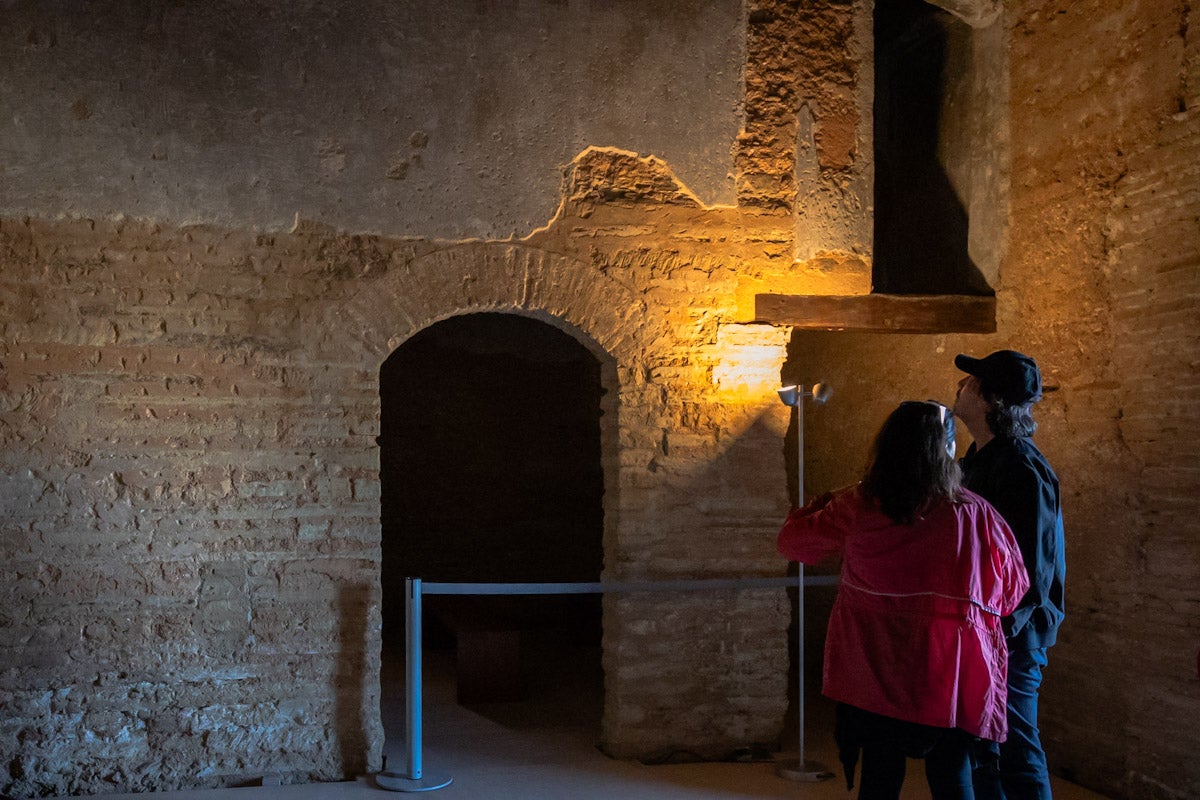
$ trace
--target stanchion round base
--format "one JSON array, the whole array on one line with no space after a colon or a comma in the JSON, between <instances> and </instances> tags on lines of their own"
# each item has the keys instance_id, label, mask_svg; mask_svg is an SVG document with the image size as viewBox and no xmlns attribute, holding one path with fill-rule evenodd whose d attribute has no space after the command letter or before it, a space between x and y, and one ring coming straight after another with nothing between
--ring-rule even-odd
<instances>
[{"instance_id":1,"label":"stanchion round base","mask_svg":"<svg viewBox=\"0 0 1200 800\"><path fill-rule=\"evenodd\" d=\"M381 788L392 791L403 792L423 792L436 790L450 785L453 779L449 777L430 776L426 775L416 779L390 772L382 772L375 775L375 783Z\"/></svg>"},{"instance_id":2,"label":"stanchion round base","mask_svg":"<svg viewBox=\"0 0 1200 800\"><path fill-rule=\"evenodd\" d=\"M799 782L818 782L834 778L834 773L828 770L821 764L811 761L801 761L797 759L778 762L775 770L779 776L786 779Z\"/></svg>"}]
</instances>

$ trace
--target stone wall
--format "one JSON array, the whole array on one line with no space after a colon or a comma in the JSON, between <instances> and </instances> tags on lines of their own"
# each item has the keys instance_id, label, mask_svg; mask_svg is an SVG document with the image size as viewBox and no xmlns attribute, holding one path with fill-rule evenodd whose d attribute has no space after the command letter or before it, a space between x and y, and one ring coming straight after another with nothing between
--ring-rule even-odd
<instances>
[{"instance_id":1,"label":"stone wall","mask_svg":"<svg viewBox=\"0 0 1200 800\"><path fill-rule=\"evenodd\" d=\"M605 577L622 578L781 575L772 535L787 498L779 441L787 414L774 400L786 332L751 322L754 286L794 271L792 221L786 205L766 209L705 205L732 200L747 13L740 3L576 4L525 4L523 17L475 3L439 4L435 15L365 1L360 8L218 4L201 8L6 4L3 14L4 183L0 201L0 554L6 567L0 676L0 782L5 793L33 795L233 785L270 773L291 781L337 779L380 768L379 364L410 336L451 315L490 310L529 316L570 333L600 359L606 395L603 431ZM715 753L778 736L786 702L785 595L761 592L624 598L605 607L605 748L619 756L679 749ZM771 139L758 150L768 160L788 159L795 142ZM850 285L823 269L814 290ZM754 84L776 94L788 79L775 74Z\"/></svg>"},{"instance_id":2,"label":"stone wall","mask_svg":"<svg viewBox=\"0 0 1200 800\"><path fill-rule=\"evenodd\" d=\"M162 789L166 786L228 784L275 771L328 780L363 767L368 746L379 749L377 553L376 376L368 369L321 357L321 298L365 268L357 258L350 273L344 252L305 255L298 240L105 222L27 223L5 220L0 228L3 251L3 530L5 555L2 747L7 771L6 792L23 794Z\"/></svg>"},{"instance_id":3,"label":"stone wall","mask_svg":"<svg viewBox=\"0 0 1200 800\"><path fill-rule=\"evenodd\" d=\"M4 724L6 791L28 794L231 785L269 772L293 780L334 779L379 767L378 367L410 335L449 315L488 310L529 315L565 330L599 355L613 399L605 442L605 576L614 579L782 574L772 537L787 498L780 442L788 414L774 399L787 331L746 322L744 278L763 279L792 265L787 214L702 207L660 161L608 148L583 152L568 175L558 217L527 242L461 243L341 235L305 222L289 233L262 233L117 220L3 220L4 552L14 578L5 588ZM622 757L680 748L712 754L777 737L786 705L786 599L782 591L625 597L605 605L605 748Z\"/></svg>"},{"instance_id":4,"label":"stone wall","mask_svg":"<svg viewBox=\"0 0 1200 800\"><path fill-rule=\"evenodd\" d=\"M19 795L230 785L270 772L290 780L335 779L379 767L379 364L410 337L443 318L479 310L522 314L564 330L598 356L604 384L605 576L618 579L783 574L772 540L788 498L782 442L788 416L772 394L779 378L832 383L835 400L809 415L807 474L810 492L854 480L874 430L900 397L951 397L954 354L1011 345L1037 356L1054 388L1039 408L1040 442L1061 473L1067 498L1070 618L1047 675L1044 727L1055 771L1115 795L1165 799L1200 794L1196 766L1195 378L1197 55L1186 3L1026 3L1007 9L1012 157L1008 222L986 209L987 231L1012 234L995 261L999 332L990 336L795 333L753 323L755 292L861 295L871 284L869 8L864 2L720 4L630 3L619 20L589 5L594 38L547 2L543 20L497 20L499 34L546 33L551 55L579 57L561 83L545 80L538 92L632 91L593 100L615 115L584 129L569 105L526 114L524 75L487 36L486 4L454 4L420 36L379 3L357 18L320 6L109 7L95 27L82 11L17 2L3 8L4 138L0 200L0 553L7 579L0 593L0 790ZM610 597L604 610L605 748L622 757L679 748L712 753L777 736L785 715L787 602L782 592ZM464 74L429 48L440 21L476 40L487 67ZM994 18L997 3L945 2L964 18ZM265 47L219 47L224 32L254 29ZM985 96L1004 98L987 62L977 65ZM466 108L495 124L453 125ZM620 41L627 71L620 73L606 43ZM347 94L349 64L368 88ZM656 96L703 76L694 92ZM386 107L391 89L410 106ZM482 72L511 79L478 85Z\"/></svg>"}]
</instances>

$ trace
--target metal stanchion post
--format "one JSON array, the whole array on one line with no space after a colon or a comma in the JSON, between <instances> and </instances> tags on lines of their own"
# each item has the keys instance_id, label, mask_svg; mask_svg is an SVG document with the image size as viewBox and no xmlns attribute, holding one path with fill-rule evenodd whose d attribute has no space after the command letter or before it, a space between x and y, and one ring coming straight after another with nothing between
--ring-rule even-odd
<instances>
[{"instance_id":1,"label":"metal stanchion post","mask_svg":"<svg viewBox=\"0 0 1200 800\"><path fill-rule=\"evenodd\" d=\"M451 777L432 777L423 775L422 754L422 642L421 623L422 619L421 580L410 578L406 580L406 728L408 760L407 774L401 775L387 771L376 774L376 783L382 788L394 791L411 792L431 791L445 787L453 781Z\"/></svg>"}]
</instances>

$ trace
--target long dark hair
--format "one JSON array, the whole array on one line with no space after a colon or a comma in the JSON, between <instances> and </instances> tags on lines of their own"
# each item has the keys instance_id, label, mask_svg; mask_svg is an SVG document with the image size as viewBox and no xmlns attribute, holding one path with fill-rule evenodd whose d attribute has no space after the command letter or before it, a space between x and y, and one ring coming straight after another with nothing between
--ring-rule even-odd
<instances>
[{"instance_id":1,"label":"long dark hair","mask_svg":"<svg viewBox=\"0 0 1200 800\"><path fill-rule=\"evenodd\" d=\"M865 496L877 502L884 514L897 523L910 524L918 513L940 500L952 501L958 498L961 486L961 471L953 456L954 426L953 414L946 406L932 401L909 401L903 403L889 415L876 437L871 453L871 459L862 484Z\"/></svg>"}]
</instances>

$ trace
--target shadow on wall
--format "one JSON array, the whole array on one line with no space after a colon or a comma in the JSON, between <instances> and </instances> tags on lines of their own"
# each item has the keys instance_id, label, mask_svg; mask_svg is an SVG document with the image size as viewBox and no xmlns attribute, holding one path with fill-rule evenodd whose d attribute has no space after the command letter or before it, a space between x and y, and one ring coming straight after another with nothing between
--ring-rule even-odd
<instances>
[{"instance_id":1,"label":"shadow on wall","mask_svg":"<svg viewBox=\"0 0 1200 800\"><path fill-rule=\"evenodd\" d=\"M333 682L335 701L335 735L338 743L341 768L346 779L367 772L366 729L363 713L365 699L371 695L365 691L367 620L370 604L370 588L363 583L340 587L338 599L338 639L340 646Z\"/></svg>"},{"instance_id":2,"label":"shadow on wall","mask_svg":"<svg viewBox=\"0 0 1200 800\"><path fill-rule=\"evenodd\" d=\"M794 743L796 737L794 591L758 590L681 591L609 595L610 602L622 606L626 623L638 632L627 631L621 645L631 654L653 654L669 634L676 658L657 666L652 676L634 658L624 663L639 691L648 686L652 695L680 695L691 699L691 708L672 722L673 745L656 744L636 756L645 762L734 759L737 747L775 751ZM642 558L659 569L681 568L678 577L783 577L789 565L775 550L776 535L785 518L787 489L782 480L783 469L768 469L784 457L780 442L787 412L772 391L751 406L716 410L729 415L708 444L684 429L675 445L670 431L666 437L670 456L659 461L658 472L667 472L663 511L688 538L654 536ZM806 684L819 674L819 652L806 651ZM824 630L826 622L806 608L806 625ZM637 743L635 729L625 734Z\"/></svg>"}]
</instances>

